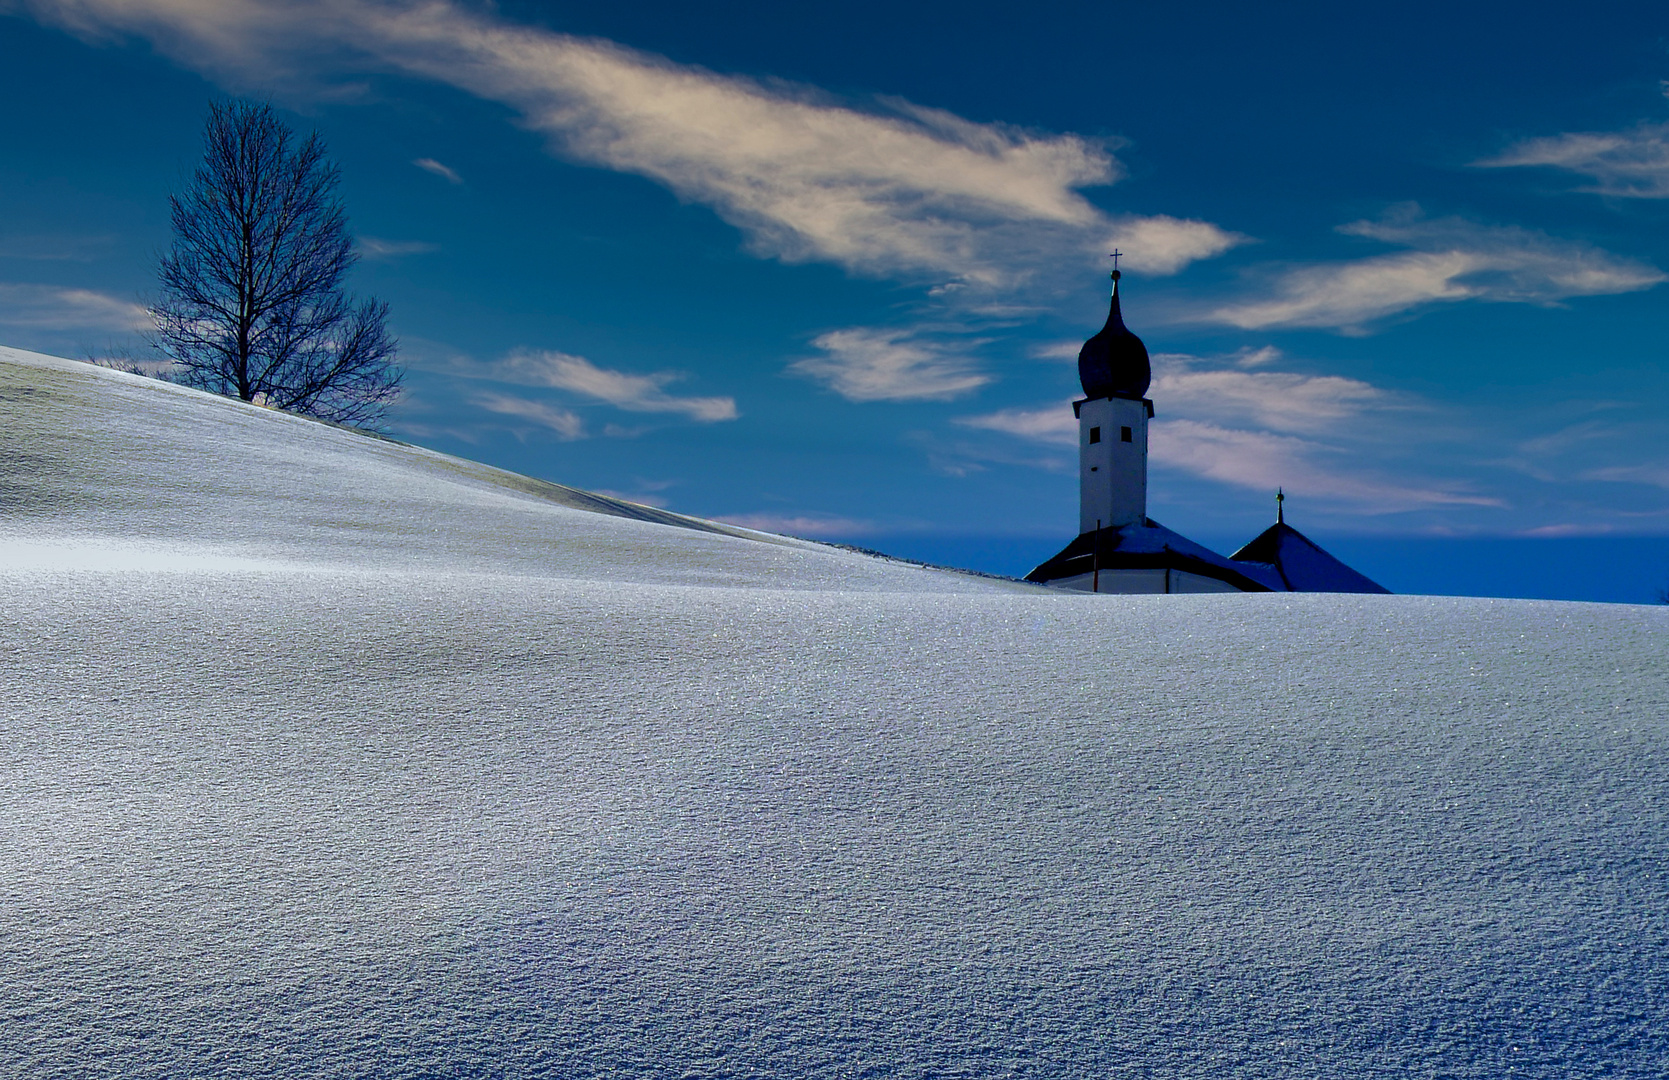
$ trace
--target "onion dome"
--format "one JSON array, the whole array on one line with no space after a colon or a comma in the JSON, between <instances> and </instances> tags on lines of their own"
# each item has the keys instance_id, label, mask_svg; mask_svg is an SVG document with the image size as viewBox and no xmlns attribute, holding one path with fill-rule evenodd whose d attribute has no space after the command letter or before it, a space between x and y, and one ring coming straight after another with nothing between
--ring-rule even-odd
<instances>
[{"instance_id":1,"label":"onion dome","mask_svg":"<svg viewBox=\"0 0 1669 1080\"><path fill-rule=\"evenodd\" d=\"M1112 271L1113 287L1110 310L1106 325L1083 345L1078 358L1080 378L1084 394L1091 399L1115 396L1140 399L1145 396L1151 382L1151 371L1148 353L1144 343L1124 325L1121 313L1118 290L1120 271Z\"/></svg>"}]
</instances>

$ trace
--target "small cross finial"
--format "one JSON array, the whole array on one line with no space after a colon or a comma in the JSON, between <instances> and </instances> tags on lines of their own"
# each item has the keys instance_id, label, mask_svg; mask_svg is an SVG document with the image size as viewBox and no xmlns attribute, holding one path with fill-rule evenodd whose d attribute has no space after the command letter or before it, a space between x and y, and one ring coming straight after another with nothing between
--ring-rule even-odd
<instances>
[{"instance_id":1,"label":"small cross finial","mask_svg":"<svg viewBox=\"0 0 1669 1080\"><path fill-rule=\"evenodd\" d=\"M1116 248L1108 257L1113 259L1114 264L1111 276L1116 282L1121 276L1118 266L1118 261L1122 254Z\"/></svg>"},{"instance_id":2,"label":"small cross finial","mask_svg":"<svg viewBox=\"0 0 1669 1080\"><path fill-rule=\"evenodd\" d=\"M1277 524L1284 524L1284 510L1283 506L1284 500L1284 491L1280 488L1278 488L1276 500L1277 504Z\"/></svg>"}]
</instances>

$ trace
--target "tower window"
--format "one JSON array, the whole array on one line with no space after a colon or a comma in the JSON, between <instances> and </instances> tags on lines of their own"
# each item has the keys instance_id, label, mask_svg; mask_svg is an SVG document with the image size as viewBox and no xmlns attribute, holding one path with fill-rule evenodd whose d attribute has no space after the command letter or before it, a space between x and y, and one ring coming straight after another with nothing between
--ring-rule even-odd
<instances>
[{"instance_id":1,"label":"tower window","mask_svg":"<svg viewBox=\"0 0 1669 1080\"><path fill-rule=\"evenodd\" d=\"M1100 426L1092 426L1089 431L1089 443L1094 444L1100 442Z\"/></svg>"},{"instance_id":2,"label":"tower window","mask_svg":"<svg viewBox=\"0 0 1669 1080\"><path fill-rule=\"evenodd\" d=\"M1133 432L1131 427L1124 425L1121 429L1121 442L1133 442Z\"/></svg>"}]
</instances>

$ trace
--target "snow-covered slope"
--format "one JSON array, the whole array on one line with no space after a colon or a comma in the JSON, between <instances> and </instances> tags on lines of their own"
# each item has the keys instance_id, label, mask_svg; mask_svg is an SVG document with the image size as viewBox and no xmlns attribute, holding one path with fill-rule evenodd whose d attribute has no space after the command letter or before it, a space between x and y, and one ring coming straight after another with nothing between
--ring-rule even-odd
<instances>
[{"instance_id":1,"label":"snow-covered slope","mask_svg":"<svg viewBox=\"0 0 1669 1080\"><path fill-rule=\"evenodd\" d=\"M0 530L14 558L85 567L119 564L183 570L207 565L517 574L618 581L849 589L978 590L1025 587L924 569L693 519L492 469L487 466L91 365L0 348L0 423L4 424L7 464L0 491Z\"/></svg>"},{"instance_id":2,"label":"snow-covered slope","mask_svg":"<svg viewBox=\"0 0 1669 1080\"><path fill-rule=\"evenodd\" d=\"M1669 1047L1669 610L1385 595L1094 596L1024 589L784 542L575 510L585 495L140 380L12 355L0 375L0 1076L808 1076L1661 1077Z\"/></svg>"}]
</instances>

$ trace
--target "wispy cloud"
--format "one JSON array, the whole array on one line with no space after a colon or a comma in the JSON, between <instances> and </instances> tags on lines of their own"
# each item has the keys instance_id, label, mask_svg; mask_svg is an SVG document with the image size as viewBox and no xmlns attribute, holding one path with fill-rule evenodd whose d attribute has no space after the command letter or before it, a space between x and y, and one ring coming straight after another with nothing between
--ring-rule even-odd
<instances>
[{"instance_id":1,"label":"wispy cloud","mask_svg":"<svg viewBox=\"0 0 1669 1080\"><path fill-rule=\"evenodd\" d=\"M1121 177L1111 142L968 121L946 111L885 98L860 109L809 88L715 73L604 42L510 22L489 8L470 8L445 0L404 4L351 0L19 0L36 17L90 37L135 34L185 64L238 88L267 89L388 70L438 81L510 107L567 158L656 179L686 199L707 205L744 232L756 253L789 261L826 260L863 274L1009 287L1066 265L1076 272L1117 242L1130 251L1131 268L1163 274L1223 252L1243 239L1210 223L1169 217L1108 216L1078 193ZM447 167L422 158L416 163L437 172Z\"/></svg>"},{"instance_id":2,"label":"wispy cloud","mask_svg":"<svg viewBox=\"0 0 1669 1080\"><path fill-rule=\"evenodd\" d=\"M1669 459L1669 424L1664 423L1661 410L1650 399L1632 400L1583 399L1583 387L1571 387L1574 396L1541 396L1531 401L1519 400L1498 412L1491 426L1500 430L1486 464L1537 481L1551 501L1594 510L1596 493L1591 481L1655 484L1654 476L1669 479L1663 463ZM1628 498L1621 493L1613 492L1611 498ZM1638 506L1622 516L1638 512Z\"/></svg>"},{"instance_id":3,"label":"wispy cloud","mask_svg":"<svg viewBox=\"0 0 1669 1080\"><path fill-rule=\"evenodd\" d=\"M688 376L670 371L636 374L598 366L585 358L553 350L516 350L496 361L481 361L430 343L417 342L407 358L409 365L441 374L513 385L564 390L632 412L680 414L701 422L735 421L739 415L734 398L727 396L679 396L668 393L664 387ZM629 436L641 433L608 425L605 435Z\"/></svg>"},{"instance_id":4,"label":"wispy cloud","mask_svg":"<svg viewBox=\"0 0 1669 1080\"><path fill-rule=\"evenodd\" d=\"M1007 409L981 415L955 418L952 422L962 426L995 431L1057 445L1076 446L1078 441L1078 421L1074 418L1069 402L1061 405L1036 409Z\"/></svg>"},{"instance_id":5,"label":"wispy cloud","mask_svg":"<svg viewBox=\"0 0 1669 1080\"><path fill-rule=\"evenodd\" d=\"M1375 476L1343 460L1337 448L1300 437L1266 431L1227 428L1201 421L1177 419L1156 421L1150 427L1150 452L1154 461L1202 477L1253 490L1294 489L1309 497L1353 503L1359 512L1390 513L1441 505L1501 506L1498 499L1432 486L1415 486Z\"/></svg>"},{"instance_id":6,"label":"wispy cloud","mask_svg":"<svg viewBox=\"0 0 1669 1080\"><path fill-rule=\"evenodd\" d=\"M1609 523L1588 521L1545 525L1517 531L1511 535L1533 538L1555 538L1608 535L1617 532L1616 527Z\"/></svg>"},{"instance_id":7,"label":"wispy cloud","mask_svg":"<svg viewBox=\"0 0 1669 1080\"><path fill-rule=\"evenodd\" d=\"M963 477L987 471L992 466L1018 467L1056 473L1070 472L1077 467L1072 455L1057 452L1054 446L1032 447L1029 443L1054 443L1057 447L1060 440L1048 438L1048 433L1013 432L1024 439L1019 443L993 439L976 433L960 438L946 438L940 433L917 431L906 435L906 441L915 445L925 454L929 465L934 471L950 476ZM1066 405L1067 415L1071 415L1070 405Z\"/></svg>"},{"instance_id":8,"label":"wispy cloud","mask_svg":"<svg viewBox=\"0 0 1669 1080\"><path fill-rule=\"evenodd\" d=\"M1358 330L1371 321L1430 304L1466 300L1552 304L1571 297L1629 292L1650 288L1666 279L1656 267L1578 242L1555 239L1541 232L1510 226L1490 226L1460 218L1426 219L1412 205L1400 207L1384 218L1341 225L1339 232L1414 249L1357 260L1287 268L1275 273L1271 297L1221 306L1205 315L1206 320L1248 329L1275 327L1317 327Z\"/></svg>"},{"instance_id":9,"label":"wispy cloud","mask_svg":"<svg viewBox=\"0 0 1669 1080\"><path fill-rule=\"evenodd\" d=\"M744 513L717 515L712 520L762 532L814 538L833 539L863 535L875 531L874 523L864 520L838 516L811 514L784 514L769 512Z\"/></svg>"},{"instance_id":10,"label":"wispy cloud","mask_svg":"<svg viewBox=\"0 0 1669 1080\"><path fill-rule=\"evenodd\" d=\"M855 402L923 400L946 400L965 395L990 382L992 377L978 371L973 362L938 343L916 339L910 330L851 328L822 334L812 342L825 355L803 359L790 364L789 370L824 383L841 396Z\"/></svg>"},{"instance_id":11,"label":"wispy cloud","mask_svg":"<svg viewBox=\"0 0 1669 1080\"><path fill-rule=\"evenodd\" d=\"M1644 123L1626 131L1570 133L1527 139L1512 145L1498 155L1472 163L1480 168L1545 167L1560 169L1590 178L1592 184L1579 190L1602 195L1635 198L1669 198L1669 123Z\"/></svg>"},{"instance_id":12,"label":"wispy cloud","mask_svg":"<svg viewBox=\"0 0 1669 1080\"><path fill-rule=\"evenodd\" d=\"M571 411L540 402L514 396L494 393L481 393L471 399L478 406L494 413L512 416L535 423L556 433L560 438L570 441L585 438L586 434L583 419Z\"/></svg>"},{"instance_id":13,"label":"wispy cloud","mask_svg":"<svg viewBox=\"0 0 1669 1080\"><path fill-rule=\"evenodd\" d=\"M1391 415L1423 409L1422 403L1357 380L1340 376L1265 369L1284 359L1276 349L1262 348L1212 358L1156 353L1152 394L1163 414L1150 425L1150 452L1153 463L1236 487L1270 491L1281 485L1315 498L1349 505L1354 512L1381 513L1444 505L1499 506L1499 501L1440 483L1409 482L1379 475L1361 463L1374 457L1374 439L1385 431ZM1079 435L1069 401L1052 406L1008 409L955 419L954 423L1056 446L1076 446Z\"/></svg>"},{"instance_id":14,"label":"wispy cloud","mask_svg":"<svg viewBox=\"0 0 1669 1080\"><path fill-rule=\"evenodd\" d=\"M1248 241L1248 237L1226 231L1211 223L1162 215L1140 217L1132 215L1114 219L1105 243L1097 245L1096 255L1105 255L1106 249L1118 247L1126 250L1125 266L1141 273L1164 275L1177 273L1193 262L1215 257Z\"/></svg>"},{"instance_id":15,"label":"wispy cloud","mask_svg":"<svg viewBox=\"0 0 1669 1080\"><path fill-rule=\"evenodd\" d=\"M597 493L653 507L664 508L670 506L670 500L661 493L675 486L677 482L670 480L651 480L639 477L635 478L632 490L628 491L600 488L594 489Z\"/></svg>"},{"instance_id":16,"label":"wispy cloud","mask_svg":"<svg viewBox=\"0 0 1669 1080\"><path fill-rule=\"evenodd\" d=\"M1230 358L1235 367L1243 369L1255 369L1280 361L1284 355L1281 350L1273 346L1265 346L1257 348L1245 347Z\"/></svg>"},{"instance_id":17,"label":"wispy cloud","mask_svg":"<svg viewBox=\"0 0 1669 1080\"><path fill-rule=\"evenodd\" d=\"M1233 367L1221 367L1195 357L1164 353L1154 356L1155 373L1149 395L1165 402L1167 412L1224 422L1253 423L1272 430L1287 432L1317 432L1332 429L1372 407L1386 408L1394 403L1394 396L1370 384L1341 376L1304 374L1295 372L1245 369L1274 362L1273 349L1230 357Z\"/></svg>"},{"instance_id":18,"label":"wispy cloud","mask_svg":"<svg viewBox=\"0 0 1669 1080\"><path fill-rule=\"evenodd\" d=\"M1608 420L1595 418L1563 425L1545 434L1522 440L1518 443L1517 448L1521 453L1536 458L1568 458L1578 447L1592 442L1614 440L1625 425L1614 418Z\"/></svg>"},{"instance_id":19,"label":"wispy cloud","mask_svg":"<svg viewBox=\"0 0 1669 1080\"><path fill-rule=\"evenodd\" d=\"M438 245L420 241L391 241L369 236L359 236L354 243L362 256L373 261L390 261L409 255L429 253L438 250Z\"/></svg>"},{"instance_id":20,"label":"wispy cloud","mask_svg":"<svg viewBox=\"0 0 1669 1080\"><path fill-rule=\"evenodd\" d=\"M554 351L516 351L487 369L500 381L562 389L581 394L629 411L653 413L677 413L702 422L736 420L739 414L732 397L682 397L668 394L663 387L686 376L675 372L660 372L641 375L600 367L581 357Z\"/></svg>"},{"instance_id":21,"label":"wispy cloud","mask_svg":"<svg viewBox=\"0 0 1669 1080\"><path fill-rule=\"evenodd\" d=\"M433 158L424 157L416 159L411 163L421 169L444 179L454 185L461 185L463 181L462 177L453 169Z\"/></svg>"},{"instance_id":22,"label":"wispy cloud","mask_svg":"<svg viewBox=\"0 0 1669 1080\"><path fill-rule=\"evenodd\" d=\"M1074 339L1066 341L1056 342L1033 346L1029 351L1029 355L1037 359L1051 360L1064 362L1076 360L1083 345L1082 341Z\"/></svg>"},{"instance_id":23,"label":"wispy cloud","mask_svg":"<svg viewBox=\"0 0 1669 1080\"><path fill-rule=\"evenodd\" d=\"M66 335L77 333L132 333L151 329L152 321L144 306L94 290L35 284L0 283L0 326L47 330Z\"/></svg>"},{"instance_id":24,"label":"wispy cloud","mask_svg":"<svg viewBox=\"0 0 1669 1080\"><path fill-rule=\"evenodd\" d=\"M1669 489L1669 460L1658 462L1608 467L1592 470L1584 474L1584 478L1609 482L1633 483L1653 486Z\"/></svg>"},{"instance_id":25,"label":"wispy cloud","mask_svg":"<svg viewBox=\"0 0 1669 1080\"><path fill-rule=\"evenodd\" d=\"M1204 358L1183 354L1154 354L1151 397L1164 402L1166 413L1230 424L1253 424L1278 432L1322 432L1337 429L1369 409L1409 407L1402 398L1360 380L1287 371L1258 370L1283 358L1277 349L1266 347L1215 358ZM1077 445L1079 427L1068 403L1035 409L1013 408L952 420L958 425L990 430L1059 445Z\"/></svg>"},{"instance_id":26,"label":"wispy cloud","mask_svg":"<svg viewBox=\"0 0 1669 1080\"><path fill-rule=\"evenodd\" d=\"M115 248L118 238L112 235L68 235L34 234L30 235L9 235L0 237L0 258L40 261L92 262L105 256Z\"/></svg>"}]
</instances>

